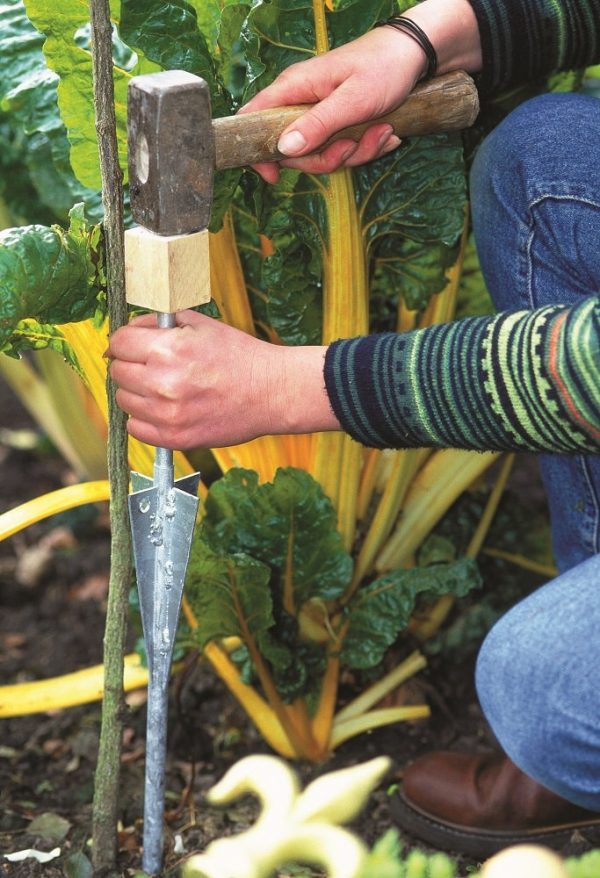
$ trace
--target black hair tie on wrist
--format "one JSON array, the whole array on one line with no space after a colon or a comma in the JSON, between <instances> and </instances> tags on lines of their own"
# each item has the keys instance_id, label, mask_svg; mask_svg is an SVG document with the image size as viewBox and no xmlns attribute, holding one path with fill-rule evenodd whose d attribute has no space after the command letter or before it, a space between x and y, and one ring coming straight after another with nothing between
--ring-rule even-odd
<instances>
[{"instance_id":1,"label":"black hair tie on wrist","mask_svg":"<svg viewBox=\"0 0 600 878\"><path fill-rule=\"evenodd\" d=\"M411 19L399 16L376 22L375 27L388 25L406 33L414 39L422 48L427 58L428 66L425 76L428 77L435 75L438 64L437 54L427 35L418 24Z\"/></svg>"}]
</instances>

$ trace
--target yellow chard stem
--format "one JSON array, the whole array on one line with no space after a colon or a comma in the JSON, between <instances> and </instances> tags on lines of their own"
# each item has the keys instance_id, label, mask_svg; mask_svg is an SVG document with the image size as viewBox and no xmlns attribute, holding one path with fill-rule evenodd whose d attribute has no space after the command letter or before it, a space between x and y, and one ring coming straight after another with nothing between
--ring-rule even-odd
<instances>
[{"instance_id":1,"label":"yellow chard stem","mask_svg":"<svg viewBox=\"0 0 600 878\"><path fill-rule=\"evenodd\" d=\"M489 495L484 511L466 550L465 555L469 558L475 558L479 553L490 527L505 489L511 471L515 460L515 453L510 453L505 456L496 479L492 490Z\"/></svg>"},{"instance_id":2,"label":"yellow chard stem","mask_svg":"<svg viewBox=\"0 0 600 878\"><path fill-rule=\"evenodd\" d=\"M326 669L322 682L319 704L312 723L313 735L325 755L329 750L331 733L337 697L340 665L339 658L329 652ZM337 646L332 647L337 650Z\"/></svg>"},{"instance_id":3,"label":"yellow chard stem","mask_svg":"<svg viewBox=\"0 0 600 878\"><path fill-rule=\"evenodd\" d=\"M110 494L108 480L100 480L92 482L77 484L60 489L38 497L0 515L0 542L32 524L54 515L82 505L109 500Z\"/></svg>"},{"instance_id":4,"label":"yellow chard stem","mask_svg":"<svg viewBox=\"0 0 600 878\"><path fill-rule=\"evenodd\" d=\"M79 476L91 479L107 478L107 452L106 448L107 434L106 426L89 391L76 373L58 353L52 350L39 350L35 355L36 362L49 390L54 409L67 429L71 441L80 460L80 464L77 470Z\"/></svg>"},{"instance_id":5,"label":"yellow chard stem","mask_svg":"<svg viewBox=\"0 0 600 878\"><path fill-rule=\"evenodd\" d=\"M482 550L482 554L501 559L524 569L541 575L551 579L558 575L558 569L553 565L541 563L519 554L510 553L503 550L487 547Z\"/></svg>"},{"instance_id":6,"label":"yellow chard stem","mask_svg":"<svg viewBox=\"0 0 600 878\"><path fill-rule=\"evenodd\" d=\"M363 467L361 474L357 504L357 516L358 520L362 520L366 515L368 511L370 502L376 485L378 464L381 456L378 449L370 448L364 450L363 463Z\"/></svg>"},{"instance_id":7,"label":"yellow chard stem","mask_svg":"<svg viewBox=\"0 0 600 878\"><path fill-rule=\"evenodd\" d=\"M329 176L323 188L327 217L328 244L324 253L323 304L323 344L329 343L337 338L366 333L368 329L368 292L366 262L351 172L347 170L341 170ZM338 512L338 525L347 548L352 546L356 521L356 506L363 450L348 437L341 434L319 434L315 441L313 474L333 502ZM329 50L325 4L320 0L313 0L312 4L315 32L316 53L321 54Z\"/></svg>"},{"instance_id":8,"label":"yellow chard stem","mask_svg":"<svg viewBox=\"0 0 600 878\"><path fill-rule=\"evenodd\" d=\"M19 716L63 709L102 700L104 685L104 665L97 665L64 676L0 687L0 718ZM142 667L140 658L136 653L124 657L124 690L129 691L147 686L148 668Z\"/></svg>"},{"instance_id":9,"label":"yellow chard stem","mask_svg":"<svg viewBox=\"0 0 600 878\"><path fill-rule=\"evenodd\" d=\"M255 689L242 681L238 670L226 653L217 643L211 642L204 647L204 654L216 672L239 702L268 744L282 756L293 759L299 757L303 754L297 751L290 741L289 736L276 713L268 703L257 693Z\"/></svg>"},{"instance_id":10,"label":"yellow chard stem","mask_svg":"<svg viewBox=\"0 0 600 878\"><path fill-rule=\"evenodd\" d=\"M363 714L380 701L389 693L426 666L426 659L420 652L414 651L396 667L350 702L335 715L335 724L345 722L351 718Z\"/></svg>"},{"instance_id":11,"label":"yellow chard stem","mask_svg":"<svg viewBox=\"0 0 600 878\"><path fill-rule=\"evenodd\" d=\"M494 517L506 485L515 458L515 454L507 454L502 463L493 488L488 498L484 511L465 552L465 556L469 558L475 558L479 553ZM450 594L440 596L428 610L423 618L412 628L412 632L420 641L424 641L435 635L446 619L455 602L455 596Z\"/></svg>"},{"instance_id":12,"label":"yellow chard stem","mask_svg":"<svg viewBox=\"0 0 600 878\"><path fill-rule=\"evenodd\" d=\"M368 294L366 260L362 240L358 213L355 202L351 171L341 170L329 176L325 197L328 227L328 247L324 257L324 311L323 344L329 343L337 338L368 333ZM338 524L347 548L351 548L353 542L357 515L357 504L363 449L348 436L335 434L318 434L314 474L336 506L338 513Z\"/></svg>"},{"instance_id":13,"label":"yellow chard stem","mask_svg":"<svg viewBox=\"0 0 600 878\"><path fill-rule=\"evenodd\" d=\"M225 322L251 335L255 334L254 323L247 292L246 284L237 247L234 228L231 213L226 213L222 228L217 232L210 235L210 263L212 296Z\"/></svg>"},{"instance_id":14,"label":"yellow chard stem","mask_svg":"<svg viewBox=\"0 0 600 878\"><path fill-rule=\"evenodd\" d=\"M298 758L307 758L313 761L317 761L320 755L317 745L312 736L310 725L293 705L285 705L278 692L266 663L263 658L247 623L237 592L234 580L232 578L231 589L236 617L240 626L240 635L248 651L261 685L271 709L276 716L289 741L291 747ZM229 685L228 680L223 678L225 682Z\"/></svg>"},{"instance_id":15,"label":"yellow chard stem","mask_svg":"<svg viewBox=\"0 0 600 878\"><path fill-rule=\"evenodd\" d=\"M381 551L376 563L376 569L381 572L399 567L409 558L458 496L498 458L499 452L479 452L450 449L443 449L435 452L421 469L411 484L398 526Z\"/></svg>"},{"instance_id":16,"label":"yellow chard stem","mask_svg":"<svg viewBox=\"0 0 600 878\"><path fill-rule=\"evenodd\" d=\"M396 453L391 472L362 546L357 560L351 587L344 597L346 601L355 592L365 574L371 571L379 550L391 532L399 513L411 480L415 472L430 453L428 449L407 449Z\"/></svg>"},{"instance_id":17,"label":"yellow chard stem","mask_svg":"<svg viewBox=\"0 0 600 878\"><path fill-rule=\"evenodd\" d=\"M95 467L90 469L89 462L85 462L71 433L70 427L61 416L54 404L50 387L38 374L31 364L26 359L16 360L7 356L0 356L0 373L34 419L50 438L65 459L76 472L89 478L102 476L106 471L105 453L104 457L104 473L98 472Z\"/></svg>"},{"instance_id":18,"label":"yellow chard stem","mask_svg":"<svg viewBox=\"0 0 600 878\"><path fill-rule=\"evenodd\" d=\"M331 737L331 749L335 749L347 740L357 735L382 726L398 722L428 718L430 714L430 708L426 705L410 705L398 707L384 708L368 712L339 723L334 722Z\"/></svg>"}]
</instances>

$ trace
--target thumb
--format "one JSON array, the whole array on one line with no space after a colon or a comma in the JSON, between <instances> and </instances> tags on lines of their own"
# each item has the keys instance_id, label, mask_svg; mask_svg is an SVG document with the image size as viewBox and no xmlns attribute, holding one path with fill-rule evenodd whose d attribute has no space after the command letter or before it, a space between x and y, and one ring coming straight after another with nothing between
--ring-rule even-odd
<instances>
[{"instance_id":1,"label":"thumb","mask_svg":"<svg viewBox=\"0 0 600 878\"><path fill-rule=\"evenodd\" d=\"M338 132L346 127L371 120L384 111L372 102L365 102L364 86L359 91L357 83L349 79L308 110L288 127L281 135L277 144L279 151L287 157L299 157L315 151Z\"/></svg>"}]
</instances>

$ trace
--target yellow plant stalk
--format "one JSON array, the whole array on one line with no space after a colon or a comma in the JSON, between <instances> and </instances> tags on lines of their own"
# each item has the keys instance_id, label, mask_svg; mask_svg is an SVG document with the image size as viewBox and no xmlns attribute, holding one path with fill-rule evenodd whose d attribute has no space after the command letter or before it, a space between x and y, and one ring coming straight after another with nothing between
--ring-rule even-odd
<instances>
[{"instance_id":1,"label":"yellow plant stalk","mask_svg":"<svg viewBox=\"0 0 600 878\"><path fill-rule=\"evenodd\" d=\"M429 449L406 449L396 454L387 482L357 559L351 587L344 597L346 602L359 586L364 576L372 570L379 550L391 532L396 521L413 476L421 464L430 454Z\"/></svg>"},{"instance_id":2,"label":"yellow plant stalk","mask_svg":"<svg viewBox=\"0 0 600 878\"><path fill-rule=\"evenodd\" d=\"M101 700L103 696L104 680L104 665L97 665L60 677L0 687L0 718L4 718L57 710ZM135 653L124 658L124 690L129 691L147 686L148 678L147 668L142 666L140 657Z\"/></svg>"},{"instance_id":3,"label":"yellow plant stalk","mask_svg":"<svg viewBox=\"0 0 600 878\"><path fill-rule=\"evenodd\" d=\"M483 554L502 559L521 568L541 575L551 579L556 577L559 571L554 565L546 564L530 559L522 555L506 552L506 551L490 547L486 547L482 551Z\"/></svg>"},{"instance_id":4,"label":"yellow plant stalk","mask_svg":"<svg viewBox=\"0 0 600 878\"><path fill-rule=\"evenodd\" d=\"M366 262L350 170L340 170L330 176L325 195L329 241L324 261L324 283L323 287L324 309L323 343L327 344L337 338L368 333L368 287ZM340 433L318 434L316 444L313 474L333 502L338 514L338 525L347 549L353 545L357 514L357 502L363 455L363 449L348 436Z\"/></svg>"},{"instance_id":5,"label":"yellow plant stalk","mask_svg":"<svg viewBox=\"0 0 600 878\"><path fill-rule=\"evenodd\" d=\"M515 458L515 454L506 454L501 466L493 488L488 497L484 511L465 552L465 557L475 559L479 553L486 537L505 489ZM435 635L446 619L455 601L454 595L449 594L439 597L425 614L412 628L412 632L419 640L424 641Z\"/></svg>"},{"instance_id":6,"label":"yellow plant stalk","mask_svg":"<svg viewBox=\"0 0 600 878\"><path fill-rule=\"evenodd\" d=\"M107 478L107 457L106 453L107 427L98 410L88 390L79 377L60 354L52 350L40 350L35 353L35 362L49 390L53 409L58 414L81 461L81 465L76 471L80 478L90 479Z\"/></svg>"},{"instance_id":7,"label":"yellow plant stalk","mask_svg":"<svg viewBox=\"0 0 600 878\"><path fill-rule=\"evenodd\" d=\"M355 198L351 170L339 170L329 176L323 192L326 207L328 242L324 258L323 297L323 345L336 339L368 332L368 284L366 259ZM347 549L352 546L356 524L357 499L363 451L359 445L343 434L318 434L315 444L315 455L312 472L337 508L339 528ZM322 0L313 0L312 4L317 54L326 53L329 49L325 10Z\"/></svg>"},{"instance_id":8,"label":"yellow plant stalk","mask_svg":"<svg viewBox=\"0 0 600 878\"><path fill-rule=\"evenodd\" d=\"M499 452L479 452L450 449L443 449L435 452L414 479L407 496L398 526L381 551L375 565L378 572L388 571L401 566L418 547L454 501L481 473L488 469L499 456Z\"/></svg>"},{"instance_id":9,"label":"yellow plant stalk","mask_svg":"<svg viewBox=\"0 0 600 878\"><path fill-rule=\"evenodd\" d=\"M217 232L210 235L210 258L211 294L225 322L251 335L255 335L254 322L248 297L246 284L237 247L231 213L226 213L222 228Z\"/></svg>"},{"instance_id":10,"label":"yellow plant stalk","mask_svg":"<svg viewBox=\"0 0 600 878\"><path fill-rule=\"evenodd\" d=\"M22 404L51 440L70 466L81 476L87 478L99 478L106 475L106 465L104 461L104 472L99 469L96 439L88 439L88 445L82 451L73 435L73 423L67 425L60 412L54 405L51 389L46 382L26 359L16 360L10 357L0 355L0 373L18 397ZM90 450L90 445L93 440L94 448ZM87 420L79 418L84 425ZM65 369L70 369L65 363ZM98 445L104 444L99 440Z\"/></svg>"},{"instance_id":11,"label":"yellow plant stalk","mask_svg":"<svg viewBox=\"0 0 600 878\"><path fill-rule=\"evenodd\" d=\"M334 723L331 734L330 745L332 750L351 738L357 735L385 725L406 721L429 718L431 709L425 705L408 706L384 708L367 712L359 716L353 717L344 722Z\"/></svg>"},{"instance_id":12,"label":"yellow plant stalk","mask_svg":"<svg viewBox=\"0 0 600 878\"><path fill-rule=\"evenodd\" d=\"M217 643L211 642L204 648L204 654L218 675L226 684L230 692L234 695L248 715L264 739L276 752L287 758L298 758L299 754L293 746L279 719L267 701L261 697L255 689L242 681L238 670L226 653Z\"/></svg>"},{"instance_id":13,"label":"yellow plant stalk","mask_svg":"<svg viewBox=\"0 0 600 878\"><path fill-rule=\"evenodd\" d=\"M379 702L388 694L425 667L427 663L425 657L418 651L414 651L396 667L350 702L336 714L335 724L344 723L350 719L362 715Z\"/></svg>"},{"instance_id":14,"label":"yellow plant stalk","mask_svg":"<svg viewBox=\"0 0 600 878\"><path fill-rule=\"evenodd\" d=\"M38 497L0 515L0 541L9 537L30 525L51 516L82 505L109 500L110 496L108 480L101 480L92 482L77 484L60 489Z\"/></svg>"}]
</instances>

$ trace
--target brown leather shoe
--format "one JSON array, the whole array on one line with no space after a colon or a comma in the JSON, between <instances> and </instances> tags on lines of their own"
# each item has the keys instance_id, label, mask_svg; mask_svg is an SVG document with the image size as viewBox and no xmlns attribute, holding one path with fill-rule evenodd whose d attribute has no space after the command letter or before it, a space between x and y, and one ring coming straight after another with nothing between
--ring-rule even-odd
<instances>
[{"instance_id":1,"label":"brown leather shoe","mask_svg":"<svg viewBox=\"0 0 600 878\"><path fill-rule=\"evenodd\" d=\"M390 800L390 811L401 829L435 847L484 858L507 846L527 842L560 848L568 842L576 830L596 845L600 840L600 815L572 804L549 791L523 773L503 754L468 754L449 752L434 752L418 759L405 770L402 789L394 793Z\"/></svg>"}]
</instances>

